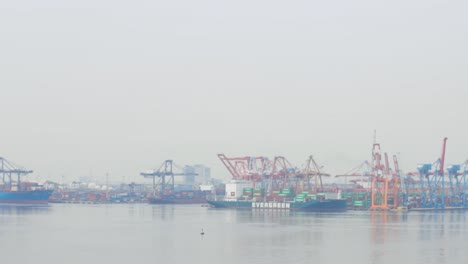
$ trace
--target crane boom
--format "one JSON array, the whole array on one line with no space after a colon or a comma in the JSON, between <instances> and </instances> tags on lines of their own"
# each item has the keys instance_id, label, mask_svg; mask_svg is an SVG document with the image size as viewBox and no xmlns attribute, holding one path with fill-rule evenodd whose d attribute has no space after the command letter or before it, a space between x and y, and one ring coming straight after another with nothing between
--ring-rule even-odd
<instances>
[{"instance_id":1,"label":"crane boom","mask_svg":"<svg viewBox=\"0 0 468 264\"><path fill-rule=\"evenodd\" d=\"M446 147L446 143L448 138L446 136L443 141L443 145L441 159L440 164L439 175L444 175L444 167L445 157Z\"/></svg>"}]
</instances>

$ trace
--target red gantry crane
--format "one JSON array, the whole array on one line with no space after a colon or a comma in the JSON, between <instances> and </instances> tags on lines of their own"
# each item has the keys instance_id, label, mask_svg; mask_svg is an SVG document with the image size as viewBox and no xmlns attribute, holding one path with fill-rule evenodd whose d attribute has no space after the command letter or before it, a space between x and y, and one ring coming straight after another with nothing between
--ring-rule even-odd
<instances>
[{"instance_id":1,"label":"red gantry crane","mask_svg":"<svg viewBox=\"0 0 468 264\"><path fill-rule=\"evenodd\" d=\"M262 187L268 192L285 188L293 188L297 191L311 191L311 178L315 180L314 188L316 192L319 188L323 189L322 181L321 177L330 175L321 171L321 167L316 163L312 156L309 157L304 168L300 170L292 164L283 156L275 156L272 160L262 156L256 157L247 156L241 157L227 157L223 154L218 154L218 157L231 174L234 180L243 180L252 181L255 187Z\"/></svg>"}]
</instances>

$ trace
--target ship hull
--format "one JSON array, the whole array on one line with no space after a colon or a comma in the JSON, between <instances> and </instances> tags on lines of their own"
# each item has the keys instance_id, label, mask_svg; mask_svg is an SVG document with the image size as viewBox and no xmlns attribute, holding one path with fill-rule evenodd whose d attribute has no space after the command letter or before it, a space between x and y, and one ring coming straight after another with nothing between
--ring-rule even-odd
<instances>
[{"instance_id":1,"label":"ship hull","mask_svg":"<svg viewBox=\"0 0 468 264\"><path fill-rule=\"evenodd\" d=\"M207 201L212 207L219 208L247 209L268 209L287 210L310 211L320 212L331 211L344 211L347 209L346 200L336 199L332 199L328 200L314 200L306 202L265 202L243 201Z\"/></svg>"},{"instance_id":2,"label":"ship hull","mask_svg":"<svg viewBox=\"0 0 468 264\"><path fill-rule=\"evenodd\" d=\"M151 204L202 204L207 203L207 200L205 199L167 199L153 198L149 200L150 205Z\"/></svg>"},{"instance_id":3,"label":"ship hull","mask_svg":"<svg viewBox=\"0 0 468 264\"><path fill-rule=\"evenodd\" d=\"M51 190L35 190L31 191L26 191L0 192L0 204L48 204L49 198L53 191Z\"/></svg>"},{"instance_id":4,"label":"ship hull","mask_svg":"<svg viewBox=\"0 0 468 264\"><path fill-rule=\"evenodd\" d=\"M206 200L207 193L206 193L202 191L182 191L178 192L175 192L170 194L164 195L157 197L153 197L149 199L149 203L152 204L203 204L207 203L207 198Z\"/></svg>"}]
</instances>

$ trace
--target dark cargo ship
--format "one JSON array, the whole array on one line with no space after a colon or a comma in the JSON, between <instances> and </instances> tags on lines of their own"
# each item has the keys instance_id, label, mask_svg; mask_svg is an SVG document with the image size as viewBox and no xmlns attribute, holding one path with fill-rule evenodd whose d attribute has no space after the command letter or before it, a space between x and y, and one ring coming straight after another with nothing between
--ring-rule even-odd
<instances>
[{"instance_id":1,"label":"dark cargo ship","mask_svg":"<svg viewBox=\"0 0 468 264\"><path fill-rule=\"evenodd\" d=\"M178 192L167 194L162 195L159 197L153 197L149 199L149 203L154 204L200 204L207 203L207 198L206 200L207 193L203 191L180 191L182 192Z\"/></svg>"}]
</instances>

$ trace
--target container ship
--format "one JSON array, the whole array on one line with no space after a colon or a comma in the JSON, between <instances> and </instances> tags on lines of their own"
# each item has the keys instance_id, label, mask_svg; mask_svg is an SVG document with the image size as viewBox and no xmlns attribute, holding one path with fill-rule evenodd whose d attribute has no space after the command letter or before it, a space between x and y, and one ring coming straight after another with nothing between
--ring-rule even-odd
<instances>
[{"instance_id":1,"label":"container ship","mask_svg":"<svg viewBox=\"0 0 468 264\"><path fill-rule=\"evenodd\" d=\"M34 171L24 169L13 164L4 158L0 157L0 173L1 177L0 184L0 204L47 204L53 191L51 190L47 190L42 186L38 185L37 183L25 182L20 181L22 176L32 173ZM13 181L15 177L17 181Z\"/></svg>"},{"instance_id":2,"label":"container ship","mask_svg":"<svg viewBox=\"0 0 468 264\"><path fill-rule=\"evenodd\" d=\"M217 208L224 208L247 209L284 209L289 210L312 211L319 212L334 211L332 212L341 211L345 211L347 208L346 201L339 199L314 199L316 200L304 201L299 202L297 201L273 202L241 201L230 200L218 201L207 201L211 206Z\"/></svg>"},{"instance_id":3,"label":"container ship","mask_svg":"<svg viewBox=\"0 0 468 264\"><path fill-rule=\"evenodd\" d=\"M17 191L11 190L0 190L0 203L3 204L47 204L51 195L53 191L51 190L15 190Z\"/></svg>"},{"instance_id":4,"label":"container ship","mask_svg":"<svg viewBox=\"0 0 468 264\"><path fill-rule=\"evenodd\" d=\"M336 211L345 211L347 208L346 200L340 198L341 194L338 192L316 193L311 193L304 191L296 194L292 188L287 188L275 191L267 196L263 188L252 188L250 181L238 181L234 180L226 185L226 195L222 199L208 200L208 203L215 208L253 209L279 209L288 210L311 211L317 212Z\"/></svg>"}]
</instances>

